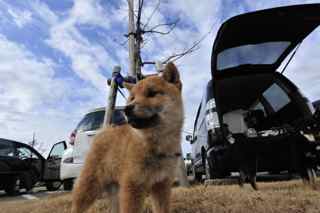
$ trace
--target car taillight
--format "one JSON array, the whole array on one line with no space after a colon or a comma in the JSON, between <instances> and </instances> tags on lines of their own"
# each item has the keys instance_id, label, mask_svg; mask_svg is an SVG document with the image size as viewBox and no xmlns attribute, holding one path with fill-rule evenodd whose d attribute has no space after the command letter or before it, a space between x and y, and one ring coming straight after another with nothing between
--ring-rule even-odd
<instances>
[{"instance_id":1,"label":"car taillight","mask_svg":"<svg viewBox=\"0 0 320 213\"><path fill-rule=\"evenodd\" d=\"M75 130L71 133L70 138L69 144L71 145L74 145L75 140L76 136L76 130Z\"/></svg>"},{"instance_id":2,"label":"car taillight","mask_svg":"<svg viewBox=\"0 0 320 213\"><path fill-rule=\"evenodd\" d=\"M220 124L218 119L218 115L216 109L215 99L211 99L207 102L206 107L206 114L205 116L207 129L210 130L214 130L216 128L220 128Z\"/></svg>"}]
</instances>

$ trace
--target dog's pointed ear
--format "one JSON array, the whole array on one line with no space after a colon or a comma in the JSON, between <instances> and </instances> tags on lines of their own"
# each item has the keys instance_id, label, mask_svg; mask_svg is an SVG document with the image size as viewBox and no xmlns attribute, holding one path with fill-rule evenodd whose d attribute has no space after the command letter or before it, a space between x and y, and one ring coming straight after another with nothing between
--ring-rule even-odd
<instances>
[{"instance_id":1,"label":"dog's pointed ear","mask_svg":"<svg viewBox=\"0 0 320 213\"><path fill-rule=\"evenodd\" d=\"M134 84L133 83L123 82L123 86L129 91L131 91L134 86Z\"/></svg>"},{"instance_id":2,"label":"dog's pointed ear","mask_svg":"<svg viewBox=\"0 0 320 213\"><path fill-rule=\"evenodd\" d=\"M180 91L182 87L182 85L180 80L180 76L178 70L175 65L171 62L169 62L166 66L163 72L162 77L168 82L173 84L177 86Z\"/></svg>"}]
</instances>

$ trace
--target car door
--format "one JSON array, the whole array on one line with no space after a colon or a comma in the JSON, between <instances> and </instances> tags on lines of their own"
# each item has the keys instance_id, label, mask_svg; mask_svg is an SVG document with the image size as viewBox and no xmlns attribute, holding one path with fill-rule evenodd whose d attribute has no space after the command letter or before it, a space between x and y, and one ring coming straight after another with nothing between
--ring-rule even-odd
<instances>
[{"instance_id":1,"label":"car door","mask_svg":"<svg viewBox=\"0 0 320 213\"><path fill-rule=\"evenodd\" d=\"M60 178L60 164L63 153L67 146L65 141L61 141L53 145L47 159L45 163L45 167L43 179L47 181L48 180L59 180Z\"/></svg>"}]
</instances>

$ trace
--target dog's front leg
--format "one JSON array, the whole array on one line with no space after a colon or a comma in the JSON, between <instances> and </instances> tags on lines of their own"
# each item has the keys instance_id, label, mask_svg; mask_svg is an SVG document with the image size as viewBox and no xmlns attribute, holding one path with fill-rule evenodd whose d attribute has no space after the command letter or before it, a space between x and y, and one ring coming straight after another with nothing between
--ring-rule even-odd
<instances>
[{"instance_id":1,"label":"dog's front leg","mask_svg":"<svg viewBox=\"0 0 320 213\"><path fill-rule=\"evenodd\" d=\"M86 211L91 205L94 201L101 193L101 188L98 184L97 177L96 179L94 175L87 173L82 173L78 179L72 192L72 199L73 197L72 204L72 208L71 213L81 213Z\"/></svg>"},{"instance_id":2,"label":"dog's front leg","mask_svg":"<svg viewBox=\"0 0 320 213\"><path fill-rule=\"evenodd\" d=\"M144 203L145 195L144 187L140 185L135 183L130 182L128 183L120 184L120 213L140 213L142 212Z\"/></svg>"},{"instance_id":3,"label":"dog's front leg","mask_svg":"<svg viewBox=\"0 0 320 213\"><path fill-rule=\"evenodd\" d=\"M153 185L151 192L151 194L153 210L154 213L169 213L170 211L170 205L171 185L171 181L167 180L160 182Z\"/></svg>"}]
</instances>

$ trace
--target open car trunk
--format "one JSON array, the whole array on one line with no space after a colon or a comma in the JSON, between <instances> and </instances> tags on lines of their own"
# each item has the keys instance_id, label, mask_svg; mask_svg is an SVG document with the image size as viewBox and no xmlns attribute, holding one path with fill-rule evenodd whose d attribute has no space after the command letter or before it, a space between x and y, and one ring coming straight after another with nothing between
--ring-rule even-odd
<instances>
[{"instance_id":1,"label":"open car trunk","mask_svg":"<svg viewBox=\"0 0 320 213\"><path fill-rule=\"evenodd\" d=\"M277 69L289 54L320 24L320 4L308 4L274 8L245 14L234 17L225 22L219 30L213 47L212 56L212 74L214 86L214 91L217 110L221 125L226 121L232 126L242 126L236 129L237 132L243 132L245 127L240 123L236 124L231 122L233 117L238 116L250 110L256 110L260 120L259 129L267 129L285 124L295 124L298 120L312 115L313 109L307 100L298 90L293 83L277 72Z\"/></svg>"},{"instance_id":2,"label":"open car trunk","mask_svg":"<svg viewBox=\"0 0 320 213\"><path fill-rule=\"evenodd\" d=\"M303 147L307 142L302 135L283 134L280 130L276 135L274 129L281 128L285 126L296 128L305 120L313 116L314 108L293 83L277 71L281 64L292 52L320 23L320 4L307 4L269 9L241 15L231 18L222 25L218 33L213 47L211 65L216 109L218 114L220 126L227 127L227 131L222 131L225 140L231 132L235 139L237 135L245 135L255 151L259 149L259 171L281 171L285 169L297 168L295 160L300 158L296 156L299 146ZM229 141L233 148L235 153L239 152L241 146L233 146L234 142ZM228 167L223 159L221 168ZM230 163L230 168L236 164ZM226 159L230 159L226 154ZM233 162L238 161L234 158Z\"/></svg>"},{"instance_id":3,"label":"open car trunk","mask_svg":"<svg viewBox=\"0 0 320 213\"><path fill-rule=\"evenodd\" d=\"M216 93L216 101L219 105L222 122L227 124L224 120L232 120L232 116L236 117L239 113L243 114L243 118L246 124L248 121L248 112L253 111L258 111L259 117L256 125L250 127L260 130L265 130L284 125L284 124L297 125L301 119L312 116L312 108L309 108L309 102L299 91L294 85L283 76L277 73L262 73L254 75L237 75L217 81L215 86L217 90L222 92ZM248 126L243 126L244 130L235 132L236 133L245 132Z\"/></svg>"}]
</instances>

